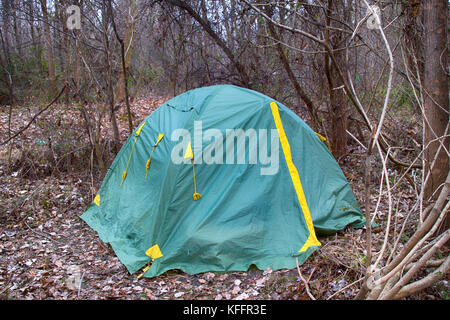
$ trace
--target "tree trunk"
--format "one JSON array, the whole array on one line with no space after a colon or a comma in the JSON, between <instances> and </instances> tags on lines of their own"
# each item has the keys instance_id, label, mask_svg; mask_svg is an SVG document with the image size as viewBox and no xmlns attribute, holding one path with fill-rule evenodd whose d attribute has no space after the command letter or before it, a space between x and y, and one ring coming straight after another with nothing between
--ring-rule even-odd
<instances>
[{"instance_id":1,"label":"tree trunk","mask_svg":"<svg viewBox=\"0 0 450 320\"><path fill-rule=\"evenodd\" d=\"M113 78L113 72L112 49L111 50L112 45L109 38L109 34L106 32L108 23L112 20L112 12L111 8L110 3L104 0L102 4L102 23L104 27L104 33L103 31L105 53L107 73L107 102L109 105L109 109L110 119L112 126L114 138L114 152L118 153L120 146L120 136L118 124L115 111L114 97Z\"/></svg>"},{"instance_id":2,"label":"tree trunk","mask_svg":"<svg viewBox=\"0 0 450 320\"><path fill-rule=\"evenodd\" d=\"M423 75L423 52L424 48L423 43L424 39L420 35L420 31L422 22L420 18L420 0L410 0L402 2L403 13L404 11L403 18L404 19L403 26L403 30L404 40L406 47L410 50L404 50L407 58L408 65L412 72L418 68L419 74ZM420 108L415 108L415 112L420 112Z\"/></svg>"},{"instance_id":3,"label":"tree trunk","mask_svg":"<svg viewBox=\"0 0 450 320\"><path fill-rule=\"evenodd\" d=\"M61 44L62 48L61 49L63 57L61 64L63 68L64 82L66 87L65 92L65 101L68 105L70 101L70 91L69 80L71 75L70 64L70 54L71 56L70 44L68 34L69 31L67 27L66 20L66 16L64 12L66 5L64 0L59 0L60 9L58 9L60 22L62 26L63 31Z\"/></svg>"},{"instance_id":4,"label":"tree trunk","mask_svg":"<svg viewBox=\"0 0 450 320\"><path fill-rule=\"evenodd\" d=\"M433 193L439 194L436 190L444 183L449 169L449 159L446 152L442 146L439 152L440 142L449 150L449 139L447 138L434 142L429 142L446 134L446 128L449 123L449 93L446 62L447 62L447 7L448 3L447 0L426 0L423 5L424 13L425 47L424 54L425 58L424 73L424 106L426 119L424 119L424 147L430 143L429 147L425 150L425 166L424 175L426 176L429 172L430 176L425 186L425 199L432 197Z\"/></svg>"},{"instance_id":5,"label":"tree trunk","mask_svg":"<svg viewBox=\"0 0 450 320\"><path fill-rule=\"evenodd\" d=\"M15 99L14 95L13 80L11 73L8 71L9 67L9 60L2 30L0 28L0 39L5 56L5 61L3 61L1 54L0 57L0 64L3 70L5 70L5 77L4 81L7 85L8 89L8 97L4 102L11 105L13 104Z\"/></svg>"},{"instance_id":6,"label":"tree trunk","mask_svg":"<svg viewBox=\"0 0 450 320\"><path fill-rule=\"evenodd\" d=\"M131 112L131 108L129 103L128 84L128 79L129 69L133 44L135 35L135 19L137 15L136 10L136 5L134 0L130 0L129 12L128 21L128 25L125 42L119 35L117 29L115 22L114 15L111 4L111 2L109 2L108 10L112 21L113 29L117 39L120 44L121 59L122 71L119 76L119 80L117 84L117 89L120 91L114 91L118 93L115 98L117 104L124 100L126 105L128 118L128 122L130 134L133 130L132 116Z\"/></svg>"},{"instance_id":7,"label":"tree trunk","mask_svg":"<svg viewBox=\"0 0 450 320\"><path fill-rule=\"evenodd\" d=\"M40 0L41 7L43 14L43 21L44 35L46 43L47 48L48 66L48 76L50 87L50 95L52 96L56 94L56 84L55 71L54 56L53 45L50 30L47 8L47 0Z\"/></svg>"},{"instance_id":8,"label":"tree trunk","mask_svg":"<svg viewBox=\"0 0 450 320\"><path fill-rule=\"evenodd\" d=\"M2 31L3 29L2 36L2 45L5 55L6 65L10 65L10 40L9 42L10 32L9 28L10 22L9 16L10 18L11 5L9 0L2 0Z\"/></svg>"},{"instance_id":9,"label":"tree trunk","mask_svg":"<svg viewBox=\"0 0 450 320\"><path fill-rule=\"evenodd\" d=\"M34 14L34 8L33 4L30 0L28 3L28 11L26 15L29 26L29 30L32 42L31 45L32 50L35 56L36 61L41 61L41 55L39 47L36 39L34 21L35 21ZM40 71L42 67L40 66ZM42 63L39 64L42 65Z\"/></svg>"},{"instance_id":10,"label":"tree trunk","mask_svg":"<svg viewBox=\"0 0 450 320\"><path fill-rule=\"evenodd\" d=\"M16 48L16 49L20 59L24 58L23 57L23 52L22 48L20 32L21 32L20 23L20 17L18 20L17 16L18 12L20 15L19 6L20 5L18 1L14 0L15 1L11 1L12 7L12 11L13 25Z\"/></svg>"},{"instance_id":11,"label":"tree trunk","mask_svg":"<svg viewBox=\"0 0 450 320\"><path fill-rule=\"evenodd\" d=\"M119 103L126 101L125 92L126 89L123 83L127 83L128 79L130 64L134 45L136 36L135 30L136 26L137 11L136 4L135 0L129 0L129 6L127 23L127 27L124 39L122 44L124 48L123 58L125 66L124 69L126 71L119 73L119 79L116 85L115 92L115 102Z\"/></svg>"},{"instance_id":12,"label":"tree trunk","mask_svg":"<svg viewBox=\"0 0 450 320\"><path fill-rule=\"evenodd\" d=\"M348 107L343 83L337 69L330 62L330 57L329 53L325 53L325 73L327 78L329 91L329 108L331 124L331 150L335 158L338 160L346 154L348 140L346 131L348 126ZM333 1L329 0L325 19L327 27L325 31L325 40L332 49L335 49L342 45L343 34L339 31L330 31L328 27L332 26L331 14L334 6L338 10L340 4L333 5ZM344 51L340 50L333 53L335 60L338 65L344 66Z\"/></svg>"}]
</instances>

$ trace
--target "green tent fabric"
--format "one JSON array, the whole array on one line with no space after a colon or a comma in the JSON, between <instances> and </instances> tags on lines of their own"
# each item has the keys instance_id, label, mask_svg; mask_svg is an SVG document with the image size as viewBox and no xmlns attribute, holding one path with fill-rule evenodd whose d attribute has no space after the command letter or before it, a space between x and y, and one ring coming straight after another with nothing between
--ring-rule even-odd
<instances>
[{"instance_id":1,"label":"green tent fabric","mask_svg":"<svg viewBox=\"0 0 450 320\"><path fill-rule=\"evenodd\" d=\"M321 246L315 235L331 234L349 225L360 228L365 222L348 182L325 144L311 128L284 105L258 92L230 85L217 85L188 91L164 103L140 124L123 146L109 169L93 202L81 217L106 243L110 244L121 261L131 274L153 261L145 277L153 277L171 269L180 269L190 274L211 271L232 271L247 270L252 263L260 269L271 267L275 269L296 267L296 259L302 264L309 255ZM202 196L196 201L194 192Z\"/></svg>"}]
</instances>

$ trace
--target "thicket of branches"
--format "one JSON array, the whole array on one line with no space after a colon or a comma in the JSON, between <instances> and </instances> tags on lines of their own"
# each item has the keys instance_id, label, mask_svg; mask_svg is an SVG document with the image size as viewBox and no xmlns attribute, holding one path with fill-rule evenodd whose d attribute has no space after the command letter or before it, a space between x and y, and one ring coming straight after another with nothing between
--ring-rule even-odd
<instances>
[{"instance_id":1,"label":"thicket of branches","mask_svg":"<svg viewBox=\"0 0 450 320\"><path fill-rule=\"evenodd\" d=\"M0 59L0 103L6 106L10 120L21 107L34 101L47 101L19 130L13 131L10 125L0 144L7 145L10 158L16 139L58 99L77 111L85 129L86 154L103 175L121 143L117 114L122 107L126 112L129 133L135 128L132 100L151 93L171 97L193 88L222 83L231 83L259 91L290 106L316 131L325 136L336 159L342 163L352 150L349 145L357 145L363 167L365 195L362 206L368 222L366 228L366 274L358 283L362 287L356 298L395 299L406 297L432 285L445 276L449 268L449 258L445 246L450 236L448 218L450 177L449 173L448 94L448 2L441 0L376 1L222 0L209 1L151 0L22 0L1 0ZM67 21L73 12L66 8L75 4L81 12L81 28L69 29ZM398 218L398 203L405 194L400 189L408 185L412 205ZM372 223L377 219L383 235L381 243L372 243ZM379 215L379 202L386 203L387 213ZM410 233L408 241L400 240L407 228Z\"/></svg>"}]
</instances>

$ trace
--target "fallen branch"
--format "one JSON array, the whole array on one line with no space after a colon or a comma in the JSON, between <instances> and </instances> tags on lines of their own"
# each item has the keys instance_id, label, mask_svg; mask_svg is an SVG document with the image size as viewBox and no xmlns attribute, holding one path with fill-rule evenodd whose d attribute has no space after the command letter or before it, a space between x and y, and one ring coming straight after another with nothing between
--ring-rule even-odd
<instances>
[{"instance_id":1,"label":"fallen branch","mask_svg":"<svg viewBox=\"0 0 450 320\"><path fill-rule=\"evenodd\" d=\"M327 300L331 300L331 298L332 298L341 292L347 289L357 283L365 279L363 278L361 278L353 282L348 285L337 291L333 294L327 298Z\"/></svg>"},{"instance_id":2,"label":"fallen branch","mask_svg":"<svg viewBox=\"0 0 450 320\"><path fill-rule=\"evenodd\" d=\"M302 275L301 271L300 270L298 262L298 258L296 258L296 264L298 273L301 279L305 286L306 291L308 295L311 299L312 300L316 300L316 299L311 293L308 285L308 281L306 281Z\"/></svg>"},{"instance_id":3,"label":"fallen branch","mask_svg":"<svg viewBox=\"0 0 450 320\"><path fill-rule=\"evenodd\" d=\"M80 295L82 283L85 273L85 271L84 271L81 276L78 288L78 292L77 296L79 297Z\"/></svg>"}]
</instances>

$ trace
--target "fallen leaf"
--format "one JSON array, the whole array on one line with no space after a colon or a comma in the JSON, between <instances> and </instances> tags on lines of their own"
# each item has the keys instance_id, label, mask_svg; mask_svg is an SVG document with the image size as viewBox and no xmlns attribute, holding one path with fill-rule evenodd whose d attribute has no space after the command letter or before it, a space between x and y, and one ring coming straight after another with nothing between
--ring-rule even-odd
<instances>
[{"instance_id":1,"label":"fallen leaf","mask_svg":"<svg viewBox=\"0 0 450 320\"><path fill-rule=\"evenodd\" d=\"M234 286L233 290L232 291L233 296L234 295L238 294L241 289L239 286Z\"/></svg>"},{"instance_id":2,"label":"fallen leaf","mask_svg":"<svg viewBox=\"0 0 450 320\"><path fill-rule=\"evenodd\" d=\"M265 278L261 278L256 281L256 286L264 286L264 282L265 283L267 279Z\"/></svg>"},{"instance_id":3,"label":"fallen leaf","mask_svg":"<svg viewBox=\"0 0 450 320\"><path fill-rule=\"evenodd\" d=\"M233 300L244 300L249 298L249 295L248 294L244 292L244 293L241 294L234 298Z\"/></svg>"},{"instance_id":4,"label":"fallen leaf","mask_svg":"<svg viewBox=\"0 0 450 320\"><path fill-rule=\"evenodd\" d=\"M102 291L105 292L110 290L113 288L110 286L106 286L104 287L103 287Z\"/></svg>"},{"instance_id":5,"label":"fallen leaf","mask_svg":"<svg viewBox=\"0 0 450 320\"><path fill-rule=\"evenodd\" d=\"M147 288L145 288L144 291L147 296L150 300L154 300L155 298L154 294L153 296L153 291Z\"/></svg>"},{"instance_id":6,"label":"fallen leaf","mask_svg":"<svg viewBox=\"0 0 450 320\"><path fill-rule=\"evenodd\" d=\"M205 276L207 280L212 280L215 276L215 274L211 272L209 272L205 274Z\"/></svg>"}]
</instances>

